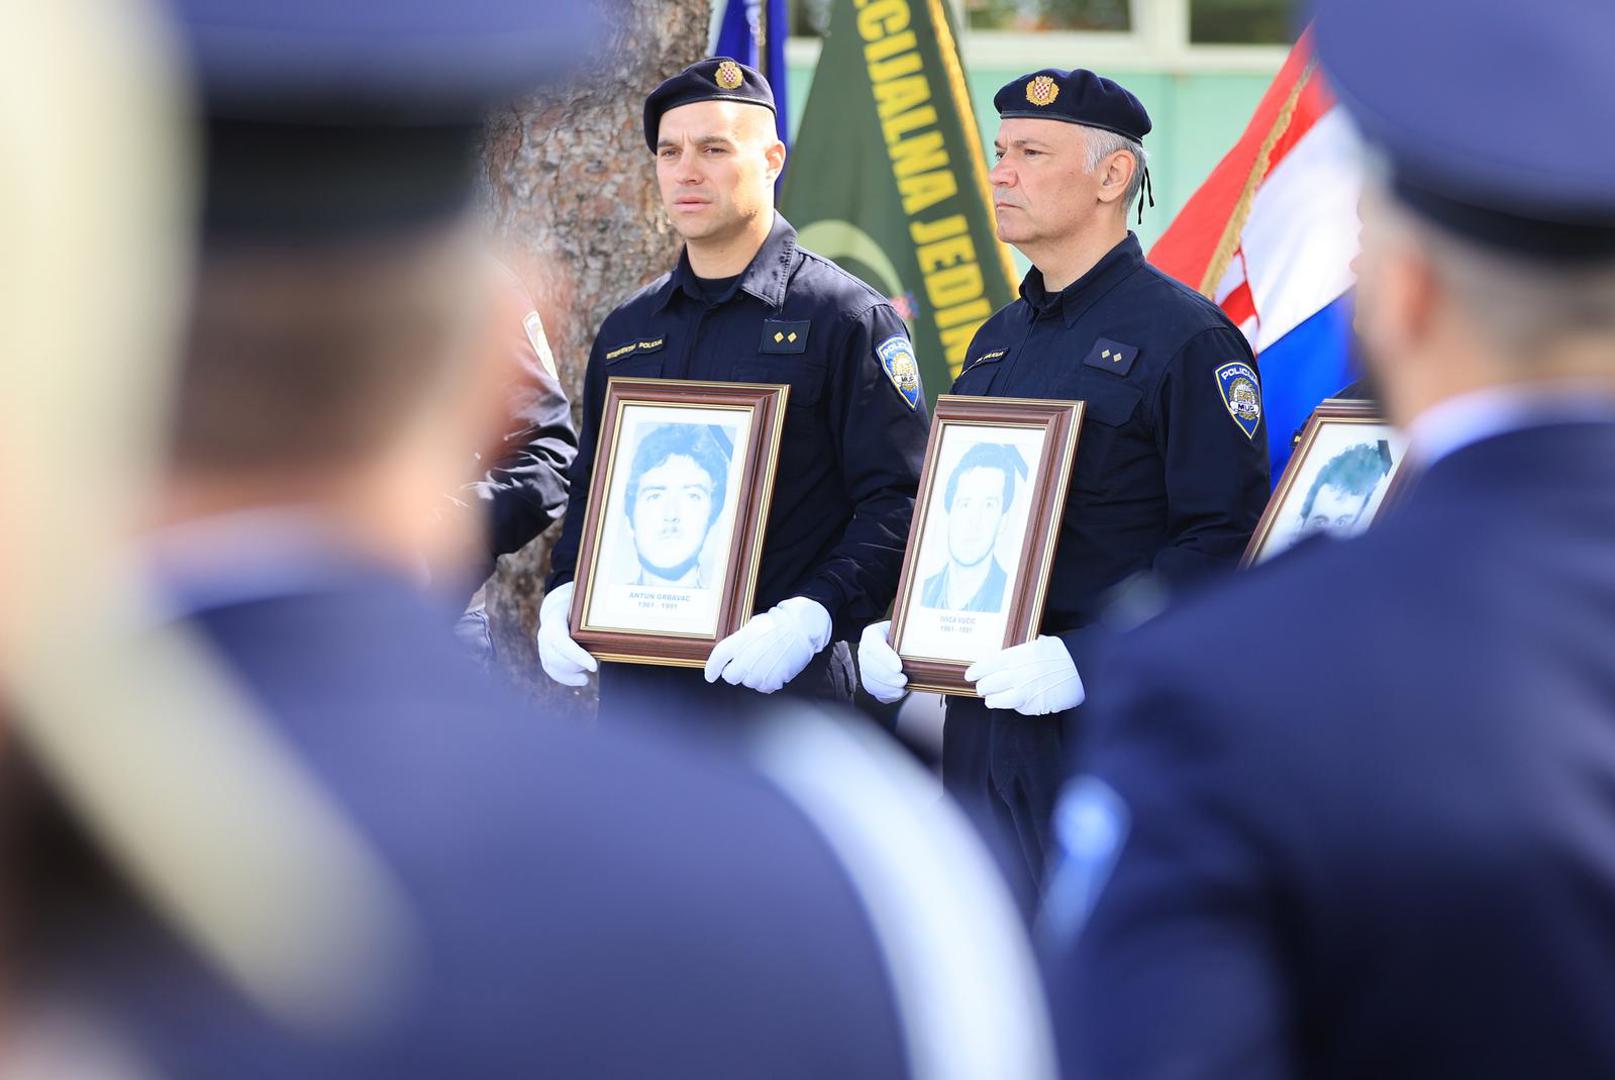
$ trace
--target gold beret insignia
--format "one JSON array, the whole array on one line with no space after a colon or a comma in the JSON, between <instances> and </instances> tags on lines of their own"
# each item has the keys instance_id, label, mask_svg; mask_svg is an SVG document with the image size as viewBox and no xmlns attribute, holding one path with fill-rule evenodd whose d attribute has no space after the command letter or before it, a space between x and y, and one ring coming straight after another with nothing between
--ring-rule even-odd
<instances>
[{"instance_id":1,"label":"gold beret insignia","mask_svg":"<svg viewBox=\"0 0 1615 1080\"><path fill-rule=\"evenodd\" d=\"M733 90L739 88L745 79L740 67L736 62L726 60L720 63L715 74L715 81L720 88L727 90Z\"/></svg>"},{"instance_id":2,"label":"gold beret insignia","mask_svg":"<svg viewBox=\"0 0 1615 1080\"><path fill-rule=\"evenodd\" d=\"M1059 87L1051 76L1040 75L1029 82L1026 88L1026 97L1029 102L1040 107L1048 106L1056 100L1059 94Z\"/></svg>"}]
</instances>

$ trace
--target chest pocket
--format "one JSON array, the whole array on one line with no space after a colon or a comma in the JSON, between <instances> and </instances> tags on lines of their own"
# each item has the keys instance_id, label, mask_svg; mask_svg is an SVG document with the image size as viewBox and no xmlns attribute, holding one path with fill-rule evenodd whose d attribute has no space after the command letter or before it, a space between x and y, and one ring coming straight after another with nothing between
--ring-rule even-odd
<instances>
[{"instance_id":1,"label":"chest pocket","mask_svg":"<svg viewBox=\"0 0 1615 1080\"><path fill-rule=\"evenodd\" d=\"M657 338L631 340L607 350L605 354L606 373L608 377L658 377L662 375L666 352L664 339Z\"/></svg>"},{"instance_id":2,"label":"chest pocket","mask_svg":"<svg viewBox=\"0 0 1615 1080\"><path fill-rule=\"evenodd\" d=\"M1113 474L1125 455L1120 444L1127 438L1143 396L1141 389L1112 377L1079 378L1068 396L1086 401L1072 477L1072 487L1094 495L1114 487L1120 480Z\"/></svg>"},{"instance_id":3,"label":"chest pocket","mask_svg":"<svg viewBox=\"0 0 1615 1080\"><path fill-rule=\"evenodd\" d=\"M752 383L788 384L790 388L787 404L788 411L816 406L822 398L827 371L827 363L823 358L784 354L785 355L747 357L737 360L733 367L735 381Z\"/></svg>"}]
</instances>

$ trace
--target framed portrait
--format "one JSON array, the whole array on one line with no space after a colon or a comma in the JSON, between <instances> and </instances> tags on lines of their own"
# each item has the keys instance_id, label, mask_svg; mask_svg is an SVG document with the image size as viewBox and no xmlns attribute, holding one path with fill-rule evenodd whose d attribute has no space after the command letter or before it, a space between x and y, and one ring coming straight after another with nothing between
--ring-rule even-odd
<instances>
[{"instance_id":1,"label":"framed portrait","mask_svg":"<svg viewBox=\"0 0 1615 1080\"><path fill-rule=\"evenodd\" d=\"M912 688L974 696L974 687L962 677L970 664L1003 648L1030 640L1039 625L1083 413L1083 402L943 395L937 400L893 615L891 638Z\"/></svg>"},{"instance_id":2,"label":"framed portrait","mask_svg":"<svg viewBox=\"0 0 1615 1080\"><path fill-rule=\"evenodd\" d=\"M1260 520L1241 563L1246 566L1266 561L1311 534L1322 533L1344 537L1365 531L1389 498L1393 498L1407 443L1372 402L1348 399L1325 399L1311 415Z\"/></svg>"},{"instance_id":3,"label":"framed portrait","mask_svg":"<svg viewBox=\"0 0 1615 1080\"><path fill-rule=\"evenodd\" d=\"M736 630L751 613L789 386L614 377L608 382L581 541L571 619L575 639L597 657L607 660L700 667L716 642Z\"/></svg>"}]
</instances>

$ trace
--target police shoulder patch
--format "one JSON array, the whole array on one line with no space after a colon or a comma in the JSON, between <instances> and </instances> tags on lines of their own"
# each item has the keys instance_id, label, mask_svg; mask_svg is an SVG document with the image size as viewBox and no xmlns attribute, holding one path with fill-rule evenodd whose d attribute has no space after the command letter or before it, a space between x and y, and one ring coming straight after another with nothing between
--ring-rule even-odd
<instances>
[{"instance_id":1,"label":"police shoulder patch","mask_svg":"<svg viewBox=\"0 0 1615 1080\"><path fill-rule=\"evenodd\" d=\"M1226 363L1216 368L1215 373L1219 392L1230 415L1238 427L1249 438L1253 439L1261 419L1261 396L1259 380L1256 372L1250 364L1241 361Z\"/></svg>"},{"instance_id":2,"label":"police shoulder patch","mask_svg":"<svg viewBox=\"0 0 1615 1080\"><path fill-rule=\"evenodd\" d=\"M903 335L894 335L876 345L875 352L887 376L910 409L917 408L920 396L920 380L918 366L910 342Z\"/></svg>"},{"instance_id":3,"label":"police shoulder patch","mask_svg":"<svg viewBox=\"0 0 1615 1080\"><path fill-rule=\"evenodd\" d=\"M1057 860L1044 902L1041 931L1062 943L1078 933L1094 908L1121 853L1130 829L1130 810L1118 792L1102 780L1092 775L1077 777L1062 794L1054 813L1053 828L1057 845Z\"/></svg>"},{"instance_id":4,"label":"police shoulder patch","mask_svg":"<svg viewBox=\"0 0 1615 1080\"><path fill-rule=\"evenodd\" d=\"M542 368L551 378L558 379L556 364L545 333L538 311L529 311L523 320L524 330Z\"/></svg>"}]
</instances>

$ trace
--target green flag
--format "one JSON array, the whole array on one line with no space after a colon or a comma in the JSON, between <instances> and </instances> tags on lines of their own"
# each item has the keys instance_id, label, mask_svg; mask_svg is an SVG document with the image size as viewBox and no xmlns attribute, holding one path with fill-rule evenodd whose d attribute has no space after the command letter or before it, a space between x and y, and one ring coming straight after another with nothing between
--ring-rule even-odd
<instances>
[{"instance_id":1,"label":"green flag","mask_svg":"<svg viewBox=\"0 0 1615 1080\"><path fill-rule=\"evenodd\" d=\"M910 327L925 386L930 397L945 392L960 369L974 331L995 310L1014 298L1014 272L1008 249L996 240L988 195L987 168L945 0L837 0L783 184L780 208L798 230L802 246L830 258L890 298Z\"/></svg>"}]
</instances>

